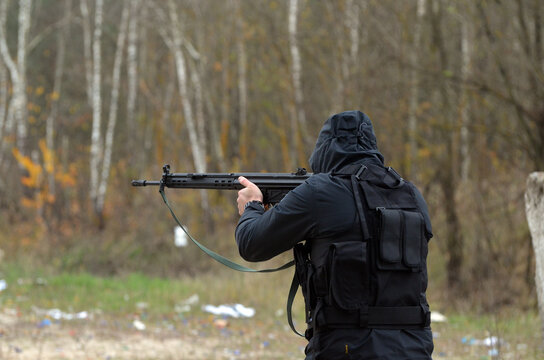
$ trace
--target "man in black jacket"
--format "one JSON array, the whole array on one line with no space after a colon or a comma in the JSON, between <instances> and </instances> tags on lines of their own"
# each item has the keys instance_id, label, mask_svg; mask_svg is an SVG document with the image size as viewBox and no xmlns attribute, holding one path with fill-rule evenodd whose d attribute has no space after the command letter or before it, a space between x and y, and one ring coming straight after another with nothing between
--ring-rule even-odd
<instances>
[{"instance_id":1,"label":"man in black jacket","mask_svg":"<svg viewBox=\"0 0 544 360\"><path fill-rule=\"evenodd\" d=\"M427 274L426 263L427 243L432 236L431 225L426 204L418 190L393 170L384 166L384 159L377 147L376 139L370 119L360 111L349 111L334 115L325 122L309 161L314 174L306 182L287 194L283 200L266 212L262 202L262 195L258 187L245 178L239 180L246 187L239 191L237 202L241 217L236 228L236 239L241 256L248 261L264 261L294 247L298 276L306 303L308 329L305 334L309 342L305 351L307 359L431 359L433 348L429 307L426 300Z\"/></svg>"}]
</instances>

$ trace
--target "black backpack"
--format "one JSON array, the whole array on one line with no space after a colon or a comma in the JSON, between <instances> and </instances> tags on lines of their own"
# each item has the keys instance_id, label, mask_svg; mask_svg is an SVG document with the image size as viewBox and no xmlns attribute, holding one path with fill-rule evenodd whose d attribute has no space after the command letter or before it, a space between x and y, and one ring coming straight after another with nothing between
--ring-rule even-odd
<instances>
[{"instance_id":1,"label":"black backpack","mask_svg":"<svg viewBox=\"0 0 544 360\"><path fill-rule=\"evenodd\" d=\"M410 183L406 181L393 169L375 165L353 165L333 174L350 182L357 207L358 219L363 237L360 241L338 241L334 239L296 244L294 251L296 269L288 300L287 314L290 327L296 332L291 317L291 306L299 284L305 297L307 330L305 336L309 339L316 328L349 328L412 329L430 326L430 312L425 296L427 281L426 258L428 250L427 243L432 235L426 209L422 209L416 198L417 189ZM325 246L328 252L326 263L316 267L309 258L310 247Z\"/></svg>"}]
</instances>

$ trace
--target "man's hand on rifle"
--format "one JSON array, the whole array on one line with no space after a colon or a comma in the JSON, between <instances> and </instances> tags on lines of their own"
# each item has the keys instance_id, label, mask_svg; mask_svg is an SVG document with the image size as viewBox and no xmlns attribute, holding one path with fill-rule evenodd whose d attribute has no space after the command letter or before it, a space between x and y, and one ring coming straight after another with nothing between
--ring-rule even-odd
<instances>
[{"instance_id":1,"label":"man's hand on rifle","mask_svg":"<svg viewBox=\"0 0 544 360\"><path fill-rule=\"evenodd\" d=\"M245 209L245 205L250 201L263 201L263 195L261 191L258 186L253 183L246 178L241 175L238 179L239 183L245 187L238 191L237 206L238 206L239 214L242 215Z\"/></svg>"}]
</instances>

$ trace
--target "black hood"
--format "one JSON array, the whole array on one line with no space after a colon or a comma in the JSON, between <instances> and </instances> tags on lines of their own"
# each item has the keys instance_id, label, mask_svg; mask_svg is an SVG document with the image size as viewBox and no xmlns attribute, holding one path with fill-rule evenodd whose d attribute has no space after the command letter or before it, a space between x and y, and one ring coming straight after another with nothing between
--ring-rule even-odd
<instances>
[{"instance_id":1,"label":"black hood","mask_svg":"<svg viewBox=\"0 0 544 360\"><path fill-rule=\"evenodd\" d=\"M315 148L309 160L309 163L314 173L322 173L335 172L348 165L366 162L367 161L376 162L383 165L384 159L382 154L378 151L376 138L370 118L365 114L360 111L346 111L332 116L326 121L321 130L318 137Z\"/></svg>"}]
</instances>

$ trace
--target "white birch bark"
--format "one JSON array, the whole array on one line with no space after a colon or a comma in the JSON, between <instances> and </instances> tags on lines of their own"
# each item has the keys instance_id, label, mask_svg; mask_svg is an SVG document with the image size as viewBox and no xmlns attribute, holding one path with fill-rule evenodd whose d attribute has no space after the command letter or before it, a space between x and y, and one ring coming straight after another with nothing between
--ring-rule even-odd
<instances>
[{"instance_id":1,"label":"white birch bark","mask_svg":"<svg viewBox=\"0 0 544 360\"><path fill-rule=\"evenodd\" d=\"M137 96L138 72L138 26L140 2L139 0L130 1L130 16L128 32L127 59L128 88L127 99L127 118L129 142L132 142L136 135L135 115L135 111Z\"/></svg>"},{"instance_id":2,"label":"white birch bark","mask_svg":"<svg viewBox=\"0 0 544 360\"><path fill-rule=\"evenodd\" d=\"M192 106L189 95L186 68L185 57L182 51L183 37L180 26L181 26L173 1L169 1L169 10L170 24L173 40L166 42L170 44L174 57L176 66L179 90L182 102L185 123L186 123L189 135L195 169L198 172L206 172L205 151L200 146Z\"/></svg>"},{"instance_id":3,"label":"white birch bark","mask_svg":"<svg viewBox=\"0 0 544 360\"><path fill-rule=\"evenodd\" d=\"M304 101L302 87L301 77L302 69L300 53L297 40L297 27L298 5L298 0L290 0L289 5L288 24L289 40L292 65L292 78L295 98L296 116L297 119L292 121L292 126L293 136L295 136L297 127L296 121L298 121L298 126L300 128L303 138L306 138L307 130L305 112L303 106Z\"/></svg>"},{"instance_id":4,"label":"white birch bark","mask_svg":"<svg viewBox=\"0 0 544 360\"><path fill-rule=\"evenodd\" d=\"M8 88L8 83L7 70L5 66L3 61L0 61L0 165L2 164L2 160L4 155L5 146L4 137L4 133L7 121L7 110ZM0 3L0 35L4 36L3 30L5 25L6 14L7 8L7 1L3 1L5 2Z\"/></svg>"},{"instance_id":5,"label":"white birch bark","mask_svg":"<svg viewBox=\"0 0 544 360\"><path fill-rule=\"evenodd\" d=\"M247 59L244 38L244 24L242 16L240 0L236 0L235 5L236 9L236 20L237 34L236 38L238 74L239 107L239 129L240 133L239 140L239 148L241 152L241 159L244 164L247 162L248 146L248 134L247 111L247 103L248 99L247 86L247 74L246 70L247 66Z\"/></svg>"},{"instance_id":6,"label":"white birch bark","mask_svg":"<svg viewBox=\"0 0 544 360\"><path fill-rule=\"evenodd\" d=\"M419 78L417 69L419 60L419 54L421 46L421 36L423 19L425 15L425 0L417 0L417 17L414 26L414 44L410 56L411 67L410 74L410 94L408 120L408 142L409 150L408 152L410 168L409 166L410 177L414 178L417 172L414 165L417 155L417 111L419 104Z\"/></svg>"},{"instance_id":7,"label":"white birch bark","mask_svg":"<svg viewBox=\"0 0 544 360\"><path fill-rule=\"evenodd\" d=\"M525 195L525 206L528 223L532 238L535 257L535 279L541 323L542 333L542 345L544 345L544 216L544 172L532 172L527 179L527 187Z\"/></svg>"},{"instance_id":8,"label":"white birch bark","mask_svg":"<svg viewBox=\"0 0 544 360\"><path fill-rule=\"evenodd\" d=\"M0 61L0 144L3 144L3 138L6 121L7 98L8 82L6 69L4 65ZM1 159L2 154L0 154Z\"/></svg>"},{"instance_id":9,"label":"white birch bark","mask_svg":"<svg viewBox=\"0 0 544 360\"><path fill-rule=\"evenodd\" d=\"M69 21L64 21L64 25L62 29L59 30L57 40L57 52L55 64L55 70L53 90L53 97L51 100L51 107L50 112L46 120L46 145L48 149L53 150L54 148L54 134L55 120L58 116L59 100L62 87L62 77L64 70L64 65L66 45L66 38L69 28ZM55 194L54 164L52 157L49 164L45 164L46 168L50 169L48 176L49 191L51 194ZM71 10L72 0L66 0L64 8L66 12L64 16L66 20L70 18L71 14Z\"/></svg>"},{"instance_id":10,"label":"white birch bark","mask_svg":"<svg viewBox=\"0 0 544 360\"><path fill-rule=\"evenodd\" d=\"M94 30L92 52L93 50L92 65L93 72L92 75L92 127L91 138L90 161L90 196L96 211L98 214L97 201L99 178L99 169L102 147L101 124L102 107L101 88L101 43L102 27L103 5L103 0L97 0L96 4Z\"/></svg>"},{"instance_id":11,"label":"white birch bark","mask_svg":"<svg viewBox=\"0 0 544 360\"><path fill-rule=\"evenodd\" d=\"M18 23L19 29L18 33L17 54L17 66L19 74L19 80L14 89L14 97L16 104L14 111L15 118L17 125L17 144L19 149L24 152L27 134L27 106L26 83L26 48L28 35L28 31L30 27L30 13L32 5L32 0L19 0L19 12Z\"/></svg>"},{"instance_id":12,"label":"white birch bark","mask_svg":"<svg viewBox=\"0 0 544 360\"><path fill-rule=\"evenodd\" d=\"M0 53L9 71L13 89L13 93L9 107L6 126L8 132L12 131L13 127L16 126L17 142L17 146L21 152L25 153L25 146L27 131L27 107L26 84L26 45L28 32L30 25L30 13L32 5L31 0L19 0L18 30L18 36L16 60L13 60L8 49L4 25L0 26ZM5 1L1 4L4 19L7 11L7 5Z\"/></svg>"},{"instance_id":13,"label":"white birch bark","mask_svg":"<svg viewBox=\"0 0 544 360\"><path fill-rule=\"evenodd\" d=\"M0 2L0 18L2 19L2 23L0 27L0 53L5 65L9 71L10 76L13 86L15 86L14 84L19 82L19 76L17 67L15 63L12 58L7 45L7 41L5 31L5 22L7 14L7 1L3 1L5 2ZM5 130L7 133L11 133L14 125L12 101L10 99L10 103L8 106L6 117Z\"/></svg>"},{"instance_id":14,"label":"white birch bark","mask_svg":"<svg viewBox=\"0 0 544 360\"><path fill-rule=\"evenodd\" d=\"M469 130L468 128L470 120L470 99L467 88L465 85L462 91L460 109L461 126L460 129L460 144L461 166L461 181L468 181L471 156L470 158ZM462 58L461 73L463 84L467 83L471 76L471 55L472 51L471 46L471 31L469 22L464 16L461 20L461 56Z\"/></svg>"},{"instance_id":15,"label":"white birch bark","mask_svg":"<svg viewBox=\"0 0 544 360\"><path fill-rule=\"evenodd\" d=\"M98 189L96 204L99 214L102 214L110 171L114 136L117 118L117 114L119 94L119 89L121 69L121 65L123 61L123 53L127 29L127 25L129 16L129 4L125 1L121 19L121 23L117 40L112 77L112 84L108 123L106 131L102 167Z\"/></svg>"},{"instance_id":16,"label":"white birch bark","mask_svg":"<svg viewBox=\"0 0 544 360\"><path fill-rule=\"evenodd\" d=\"M353 72L353 68L357 61L359 49L359 37L360 13L359 2L352 0L348 0L346 8L350 34L350 73ZM366 3L366 1L363 2Z\"/></svg>"},{"instance_id":17,"label":"white birch bark","mask_svg":"<svg viewBox=\"0 0 544 360\"><path fill-rule=\"evenodd\" d=\"M80 0L80 10L82 15L83 37L84 66L85 70L86 82L86 88L88 100L89 103L92 107L92 99L93 87L92 78L93 80L92 71L92 41L90 20L90 16L87 3L87 0Z\"/></svg>"}]
</instances>

